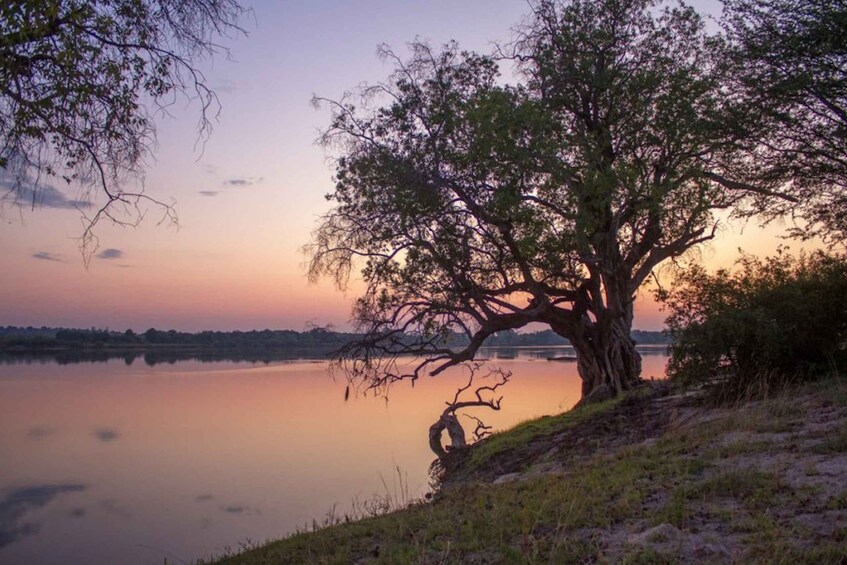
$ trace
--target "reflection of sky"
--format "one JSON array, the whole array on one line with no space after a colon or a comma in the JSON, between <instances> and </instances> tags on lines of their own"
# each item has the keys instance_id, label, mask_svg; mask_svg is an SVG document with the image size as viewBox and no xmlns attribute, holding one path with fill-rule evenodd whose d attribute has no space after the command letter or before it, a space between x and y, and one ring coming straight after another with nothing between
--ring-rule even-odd
<instances>
[{"instance_id":1,"label":"reflection of sky","mask_svg":"<svg viewBox=\"0 0 847 565\"><path fill-rule=\"evenodd\" d=\"M502 360L515 359L560 361L564 358L575 361L575 350L569 346L542 346L514 347L503 346L499 347L482 347L478 356L478 360L487 359ZM636 348L642 356L657 356L663 358L667 356L667 345L640 345Z\"/></svg>"},{"instance_id":2,"label":"reflection of sky","mask_svg":"<svg viewBox=\"0 0 847 565\"><path fill-rule=\"evenodd\" d=\"M344 402L344 381L329 378L326 363L297 362L274 365L187 362L150 368L117 360L110 363L66 365L0 365L0 534L6 545L0 549L0 563L143 563L181 560L189 562L249 539L275 538L322 517L336 504L338 513L349 512L355 498L362 502L386 493L383 478L391 485L397 466L402 470L411 497L423 495L429 482L426 470L434 457L429 450L426 431L468 377L460 371L449 371L435 379L423 378L415 386L397 385L388 400L354 394ZM535 416L558 413L573 406L581 391L574 363L550 362L534 354L567 355L567 348L542 348L518 352L518 359L500 359L495 362L514 375L503 391L502 411L471 412L499 430ZM663 374L665 357L644 357L644 377ZM33 429L51 430L51 434L33 438Z\"/></svg>"},{"instance_id":3,"label":"reflection of sky","mask_svg":"<svg viewBox=\"0 0 847 565\"><path fill-rule=\"evenodd\" d=\"M86 271L75 247L81 229L79 214L63 204L77 198L71 193L61 202L51 191L53 209L6 211L0 224L0 272L4 273L0 324L127 328L226 329L279 328L303 329L308 321L345 325L357 286L345 297L326 282L311 288L306 283L300 247L307 242L317 217L328 209L323 196L332 189L332 174L322 149L313 144L318 129L327 125L328 113L310 108L312 93L335 98L358 83L383 79L390 68L375 57L376 45L384 41L402 53L404 43L418 36L437 44L455 38L466 48L489 51L491 40L505 41L527 7L522 0L393 0L297 2L254 1L255 18L244 22L251 36L232 42L232 62L220 57L204 69L222 99L223 111L210 140L195 151L196 107L171 107L173 117L161 119L158 152L147 173L146 188L152 196L176 201L182 226L179 231L156 226L158 217L152 209L145 224L134 230L101 225L101 253ZM730 225L705 258L713 264L728 264L740 246L753 253L774 248L776 229L764 235L753 225L743 234ZM648 296L639 303L635 327L657 330L662 318ZM716 11L717 0L694 0L703 11Z\"/></svg>"}]
</instances>

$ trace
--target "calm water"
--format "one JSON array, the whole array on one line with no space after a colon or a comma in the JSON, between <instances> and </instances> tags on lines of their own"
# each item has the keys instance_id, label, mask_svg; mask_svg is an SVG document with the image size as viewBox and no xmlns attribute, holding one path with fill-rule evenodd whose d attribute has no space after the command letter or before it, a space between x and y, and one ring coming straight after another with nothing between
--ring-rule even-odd
<instances>
[{"instance_id":1,"label":"calm water","mask_svg":"<svg viewBox=\"0 0 847 565\"><path fill-rule=\"evenodd\" d=\"M420 496L428 490L427 468L434 457L427 447L427 430L464 378L457 372L393 388L388 402L375 398L343 398L345 383L331 380L325 362L302 361L276 364L182 362L156 366L118 361L61 365L50 363L0 365L0 563L118 563L131 564L188 562L249 543L278 537L324 516L334 507L342 513L358 501L388 494ZM475 412L488 423L503 428L533 417L569 409L579 397L579 382L574 364L546 361L546 356L568 354L566 349L547 348L486 352L498 365L513 372L513 379L504 389L502 412ZM658 354L644 356L644 376L663 376L666 357ZM401 488L396 480L398 466L406 486Z\"/></svg>"}]
</instances>

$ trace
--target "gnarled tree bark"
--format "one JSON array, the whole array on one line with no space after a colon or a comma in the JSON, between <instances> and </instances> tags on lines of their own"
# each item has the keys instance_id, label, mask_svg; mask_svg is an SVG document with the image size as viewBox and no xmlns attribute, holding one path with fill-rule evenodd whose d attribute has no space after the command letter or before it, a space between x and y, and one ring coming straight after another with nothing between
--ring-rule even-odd
<instances>
[{"instance_id":1,"label":"gnarled tree bark","mask_svg":"<svg viewBox=\"0 0 847 565\"><path fill-rule=\"evenodd\" d=\"M458 389L452 401L448 403L439 418L429 429L429 444L431 449L441 460L447 456L447 451L441 443L443 432L447 430L451 443L449 449L464 448L467 444L465 432L456 415L457 411L464 408L479 407L484 407L494 410L500 410L500 403L503 396L495 397L497 389L507 383L511 377L511 373L494 368L484 377L488 378L494 376L498 379L496 383L477 387L474 392L474 398L470 400L459 400L463 393L471 388L474 382L475 375L482 365L478 363L467 365L471 373L467 384ZM477 427L474 433L477 440L487 434L490 427L484 425L478 418L470 417L477 422Z\"/></svg>"},{"instance_id":2,"label":"gnarled tree bark","mask_svg":"<svg viewBox=\"0 0 847 565\"><path fill-rule=\"evenodd\" d=\"M618 395L635 387L641 380L641 356L635 347L635 343L630 336L630 327L622 318L608 322L608 330L589 328L569 338L577 354L577 368L582 381L582 398L590 402Z\"/></svg>"},{"instance_id":3,"label":"gnarled tree bark","mask_svg":"<svg viewBox=\"0 0 847 565\"><path fill-rule=\"evenodd\" d=\"M443 432L446 428L451 442L450 448L453 449L467 446L464 430L455 414L447 409L440 417L429 429L429 445L433 452L441 459L447 456L447 452L442 444L442 438Z\"/></svg>"}]
</instances>

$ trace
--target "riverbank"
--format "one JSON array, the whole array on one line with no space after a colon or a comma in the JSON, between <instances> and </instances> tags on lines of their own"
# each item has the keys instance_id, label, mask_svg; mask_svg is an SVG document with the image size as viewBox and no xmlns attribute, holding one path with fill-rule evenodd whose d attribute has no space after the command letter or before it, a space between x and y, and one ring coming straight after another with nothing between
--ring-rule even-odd
<instances>
[{"instance_id":1,"label":"riverbank","mask_svg":"<svg viewBox=\"0 0 847 565\"><path fill-rule=\"evenodd\" d=\"M707 407L696 395L674 394L666 385L646 388L619 401L586 407L563 415L531 421L494 436L451 458L444 471L442 489L431 502L420 502L398 512L300 534L224 559L220 563L379 563L624 562L792 562L839 563L847 553L847 382L833 380L801 388L779 397L731 409Z\"/></svg>"}]
</instances>

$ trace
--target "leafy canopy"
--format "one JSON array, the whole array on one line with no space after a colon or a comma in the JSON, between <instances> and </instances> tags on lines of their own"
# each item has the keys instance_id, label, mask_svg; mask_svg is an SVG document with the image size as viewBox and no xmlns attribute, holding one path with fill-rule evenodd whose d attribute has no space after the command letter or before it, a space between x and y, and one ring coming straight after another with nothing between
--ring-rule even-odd
<instances>
[{"instance_id":1,"label":"leafy canopy","mask_svg":"<svg viewBox=\"0 0 847 565\"><path fill-rule=\"evenodd\" d=\"M673 337L668 373L670 377L691 384L699 384L717 381L721 383L720 394L732 400L751 394L765 393L791 381L811 378L837 370L843 370L847 359L847 260L844 256L828 255L821 252L795 257L782 250L778 255L762 260L749 256L740 259L733 270L722 269L711 275L701 266L696 266L680 274L671 289L658 293L670 310L667 323Z\"/></svg>"},{"instance_id":2,"label":"leafy canopy","mask_svg":"<svg viewBox=\"0 0 847 565\"><path fill-rule=\"evenodd\" d=\"M745 125L756 132L749 149L752 155L749 174L765 186L789 188L801 205L770 206L771 215L790 213L800 220L795 234L803 237L822 236L833 242L844 241L847 236L847 5L841 0L725 0L723 25L728 44L728 63L732 68L730 90L754 111L745 116Z\"/></svg>"},{"instance_id":3,"label":"leafy canopy","mask_svg":"<svg viewBox=\"0 0 847 565\"><path fill-rule=\"evenodd\" d=\"M332 275L342 287L360 264L367 289L355 306L354 318L365 338L345 351L353 372L374 387L404 377L416 378L426 367L434 372L473 358L487 336L538 321L584 348L583 360L599 351L593 367L610 366L615 355L637 379L639 368L634 352L629 338L634 295L656 266L715 236L714 210L741 206L753 196L773 198L773 192L736 179L745 162L735 154L743 139L734 121L738 109L723 90L727 82L721 42L706 35L702 19L688 6L661 7L649 0L537 1L509 56L517 65L517 82L505 85L495 58L461 51L454 43L437 50L416 42L407 61L385 48L382 54L396 67L389 79L338 101L321 100L332 107L332 123L321 139L337 151L335 191L327 197L335 206L317 228L311 247L310 276ZM425 357L423 363L408 371L398 367L395 356L408 353Z\"/></svg>"}]
</instances>

